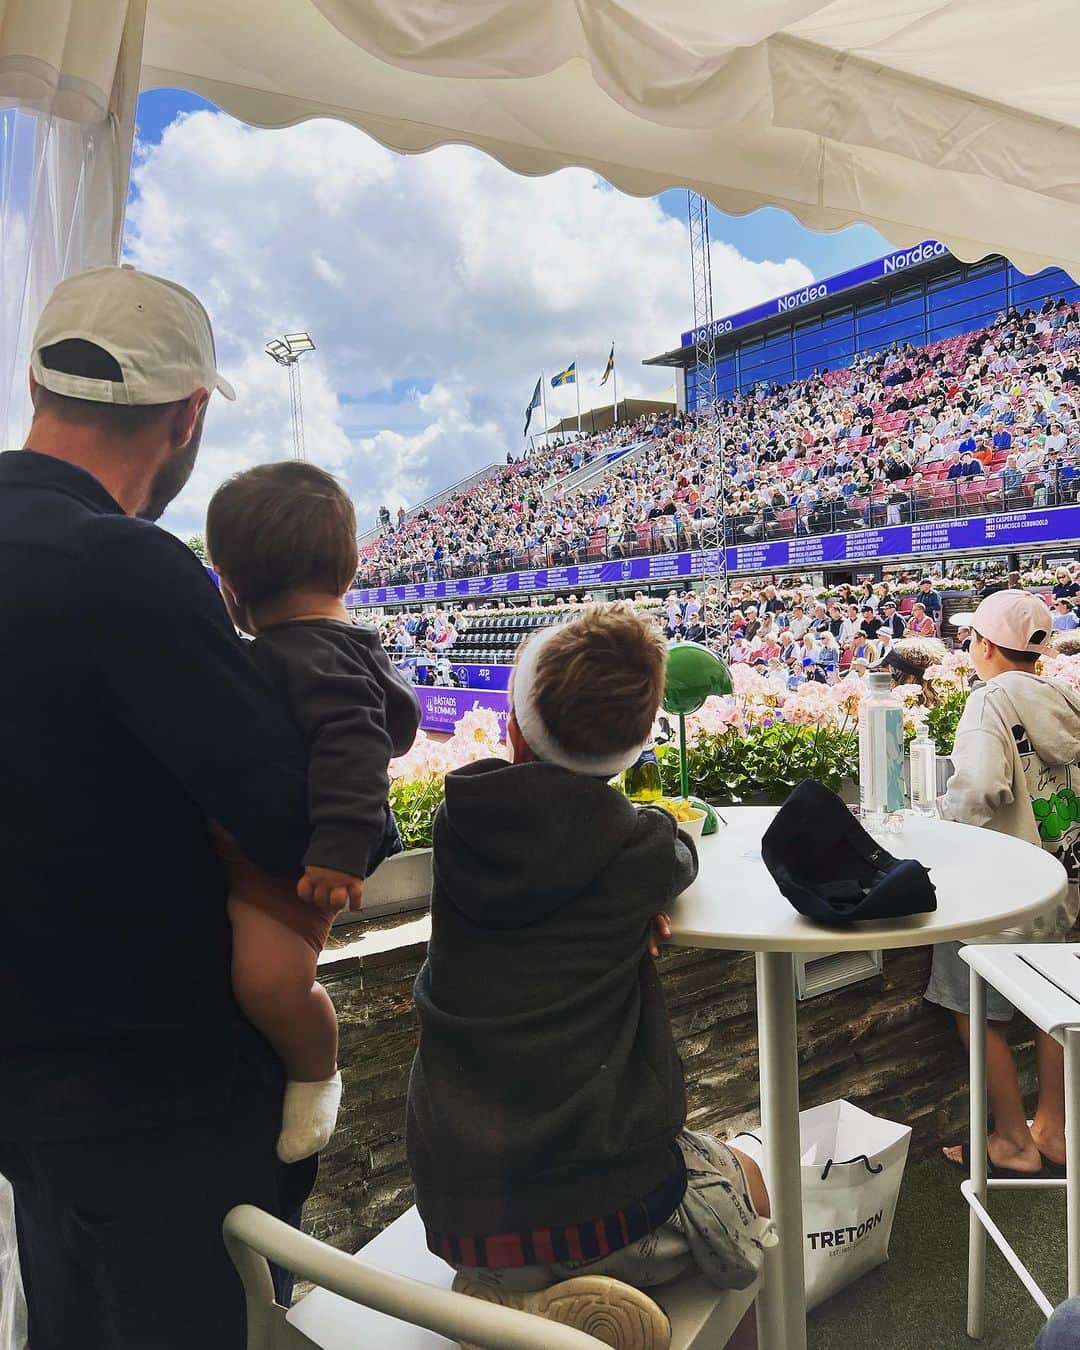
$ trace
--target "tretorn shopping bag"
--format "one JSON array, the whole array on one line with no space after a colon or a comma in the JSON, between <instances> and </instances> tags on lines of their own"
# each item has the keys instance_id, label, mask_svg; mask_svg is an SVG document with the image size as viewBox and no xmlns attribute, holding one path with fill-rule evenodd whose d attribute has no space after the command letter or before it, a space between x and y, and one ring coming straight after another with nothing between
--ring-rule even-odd
<instances>
[{"instance_id":1,"label":"tretorn shopping bag","mask_svg":"<svg viewBox=\"0 0 1080 1350\"><path fill-rule=\"evenodd\" d=\"M804 1224L803 1240L807 1309L811 1309L888 1259L890 1237L909 1147L911 1128L873 1115L842 1099L801 1112L800 1119ZM758 1162L769 1185L761 1133L738 1135L732 1144Z\"/></svg>"}]
</instances>

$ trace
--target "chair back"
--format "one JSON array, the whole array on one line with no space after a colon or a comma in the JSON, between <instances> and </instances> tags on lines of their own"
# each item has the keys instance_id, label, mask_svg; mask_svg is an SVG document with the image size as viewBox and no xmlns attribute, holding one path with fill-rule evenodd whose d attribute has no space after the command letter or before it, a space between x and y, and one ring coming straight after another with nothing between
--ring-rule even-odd
<instances>
[{"instance_id":1,"label":"chair back","mask_svg":"<svg viewBox=\"0 0 1080 1350\"><path fill-rule=\"evenodd\" d=\"M226 1247L244 1285L248 1325L247 1350L319 1350L319 1344L286 1321L286 1310L275 1302L268 1262L272 1261L302 1278L354 1303L449 1338L499 1350L599 1350L601 1343L590 1335L547 1320L367 1266L350 1255L333 1248L249 1204L231 1209L222 1226ZM356 1345L356 1350L376 1350L380 1347Z\"/></svg>"}]
</instances>

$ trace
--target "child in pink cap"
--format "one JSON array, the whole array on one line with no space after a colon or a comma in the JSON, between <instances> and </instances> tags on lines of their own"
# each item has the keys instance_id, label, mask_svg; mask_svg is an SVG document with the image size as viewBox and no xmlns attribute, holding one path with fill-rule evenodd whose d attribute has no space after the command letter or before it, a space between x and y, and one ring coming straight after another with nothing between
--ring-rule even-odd
<instances>
[{"instance_id":1,"label":"child in pink cap","mask_svg":"<svg viewBox=\"0 0 1080 1350\"><path fill-rule=\"evenodd\" d=\"M970 655L981 684L972 691L959 723L952 758L955 770L938 805L943 818L997 830L1042 846L1061 860L1070 876L1067 897L1056 908L1021 928L1002 931L976 939L982 942L1051 942L1065 939L1075 924L1080 901L1076 880L1080 866L1080 694L1061 682L1036 674L1036 664L1051 635L1052 615L1039 596L1007 589L987 596L973 613L954 616L952 623L971 629ZM997 991L987 988L987 1078L995 1129L988 1142L990 1176L1027 1178L1064 1163L1064 1081L1062 1049L1053 1038L1036 1030L1039 1083L1039 1105L1029 1127L1014 1061L1002 1029L1014 1009ZM959 956L960 942L935 945L932 972L925 998L953 1012L964 1044L970 1035L968 969ZM945 1149L948 1160L968 1166L965 1146Z\"/></svg>"}]
</instances>

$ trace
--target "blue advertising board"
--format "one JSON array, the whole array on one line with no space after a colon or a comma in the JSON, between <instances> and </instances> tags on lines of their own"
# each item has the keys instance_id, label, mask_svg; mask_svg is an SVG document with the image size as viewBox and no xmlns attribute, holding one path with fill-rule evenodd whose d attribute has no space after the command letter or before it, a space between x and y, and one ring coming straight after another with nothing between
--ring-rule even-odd
<instances>
[{"instance_id":1,"label":"blue advertising board","mask_svg":"<svg viewBox=\"0 0 1080 1350\"><path fill-rule=\"evenodd\" d=\"M507 690L509 681L512 666L506 665L453 664L453 672L466 689Z\"/></svg>"},{"instance_id":2,"label":"blue advertising board","mask_svg":"<svg viewBox=\"0 0 1080 1350\"><path fill-rule=\"evenodd\" d=\"M949 520L938 520L834 534L806 536L730 547L726 550L729 573L815 569L825 565L872 563L881 559L923 554L942 556L955 552L985 549L1029 549L1080 538L1080 505ZM696 551L517 572L497 576L353 590L345 598L350 607L375 606L516 596L547 590L582 592L594 586L635 583L678 582L716 572L716 554Z\"/></svg>"},{"instance_id":3,"label":"blue advertising board","mask_svg":"<svg viewBox=\"0 0 1080 1350\"><path fill-rule=\"evenodd\" d=\"M781 316L804 305L823 299L873 280L879 280L917 265L948 254L946 246L936 241L926 240L914 246L893 252L883 257L726 317L714 320L711 325L701 330L691 330L681 335L681 346L694 346L700 332L702 336L722 337L757 322Z\"/></svg>"},{"instance_id":4,"label":"blue advertising board","mask_svg":"<svg viewBox=\"0 0 1080 1350\"><path fill-rule=\"evenodd\" d=\"M494 711L499 719L501 737L505 740L505 731L508 709L508 693L501 691L489 692L438 687L417 686L415 690L421 706L421 727L426 730L452 732L456 722L471 710L481 708Z\"/></svg>"}]
</instances>

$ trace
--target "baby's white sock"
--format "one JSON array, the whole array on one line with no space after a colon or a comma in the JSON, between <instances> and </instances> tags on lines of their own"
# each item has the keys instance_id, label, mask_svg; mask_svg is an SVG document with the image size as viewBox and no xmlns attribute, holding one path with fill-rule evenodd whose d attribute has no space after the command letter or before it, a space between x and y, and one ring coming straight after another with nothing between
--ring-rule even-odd
<instances>
[{"instance_id":1,"label":"baby's white sock","mask_svg":"<svg viewBox=\"0 0 1080 1350\"><path fill-rule=\"evenodd\" d=\"M282 1118L282 1127L276 1146L277 1155L281 1161L288 1163L296 1162L321 1150L329 1141L334 1131L342 1092L341 1072L337 1071L329 1079L318 1081L288 1081L285 1089Z\"/></svg>"}]
</instances>

